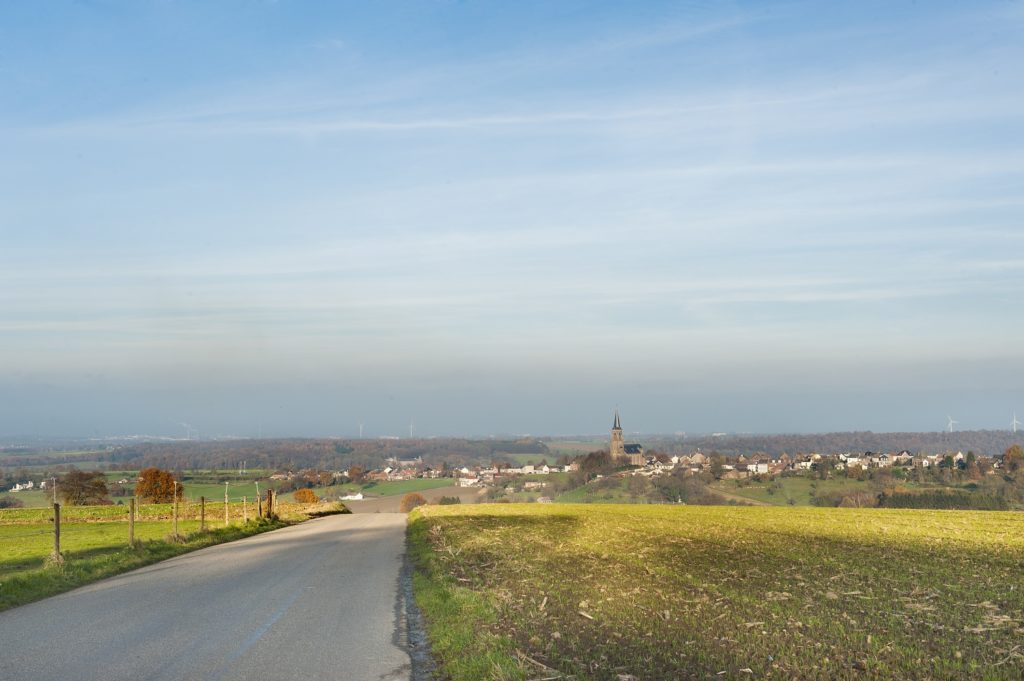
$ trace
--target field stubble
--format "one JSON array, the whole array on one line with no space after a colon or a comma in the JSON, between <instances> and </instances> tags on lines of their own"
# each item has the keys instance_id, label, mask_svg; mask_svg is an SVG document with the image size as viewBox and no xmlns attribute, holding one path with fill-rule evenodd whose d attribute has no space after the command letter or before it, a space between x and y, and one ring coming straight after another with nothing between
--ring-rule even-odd
<instances>
[{"instance_id":1,"label":"field stubble","mask_svg":"<svg viewBox=\"0 0 1024 681\"><path fill-rule=\"evenodd\" d=\"M419 569L417 590L441 664L453 678L509 678L642 679L729 678L1020 679L1024 671L1024 583L1020 569L1024 555L1024 515L1014 513L892 510L566 505L491 505L464 507L432 507L415 513L410 528L413 558ZM465 662L475 649L487 668Z\"/></svg>"}]
</instances>

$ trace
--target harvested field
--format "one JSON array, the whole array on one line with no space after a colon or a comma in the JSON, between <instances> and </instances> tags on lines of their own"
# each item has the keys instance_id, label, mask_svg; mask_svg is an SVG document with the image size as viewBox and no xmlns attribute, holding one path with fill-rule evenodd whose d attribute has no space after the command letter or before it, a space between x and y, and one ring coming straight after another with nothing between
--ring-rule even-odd
<instances>
[{"instance_id":1,"label":"harvested field","mask_svg":"<svg viewBox=\"0 0 1024 681\"><path fill-rule=\"evenodd\" d=\"M417 566L416 595L426 615L435 653L451 678L685 679L689 678L866 679L1020 679L1024 672L1024 515L1014 513L861 509L691 507L584 505L478 505L423 508L410 517L411 552Z\"/></svg>"}]
</instances>

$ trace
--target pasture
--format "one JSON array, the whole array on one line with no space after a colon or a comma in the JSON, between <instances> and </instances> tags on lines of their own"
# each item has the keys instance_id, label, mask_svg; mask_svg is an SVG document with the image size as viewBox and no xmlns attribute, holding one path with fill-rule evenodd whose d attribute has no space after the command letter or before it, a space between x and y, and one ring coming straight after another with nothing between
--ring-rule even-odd
<instances>
[{"instance_id":1,"label":"pasture","mask_svg":"<svg viewBox=\"0 0 1024 681\"><path fill-rule=\"evenodd\" d=\"M439 664L454 680L487 678L660 679L722 678L823 679L1020 679L1024 672L1024 575L1024 515L1019 513L865 509L611 505L494 505L423 507L410 516L410 550L416 569L414 584Z\"/></svg>"},{"instance_id":2,"label":"pasture","mask_svg":"<svg viewBox=\"0 0 1024 681\"><path fill-rule=\"evenodd\" d=\"M179 503L178 525L179 539L173 540L172 504L141 504L135 527L136 547L128 547L128 506L62 506L61 551L65 561L63 565L51 565L48 560L53 548L53 514L51 508L0 509L0 610L61 592L83 584L199 548L244 537L308 518L312 514L347 512L341 504L306 505L282 502L275 508L281 520L256 520L256 503L251 502L245 507L240 503L228 504L229 526L224 526L224 503L206 503L206 531L200 532L200 504Z\"/></svg>"}]
</instances>

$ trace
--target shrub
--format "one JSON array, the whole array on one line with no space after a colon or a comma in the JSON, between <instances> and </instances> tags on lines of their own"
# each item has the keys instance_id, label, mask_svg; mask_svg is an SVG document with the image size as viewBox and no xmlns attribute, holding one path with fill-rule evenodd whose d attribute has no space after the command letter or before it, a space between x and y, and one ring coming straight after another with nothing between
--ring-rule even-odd
<instances>
[{"instance_id":1,"label":"shrub","mask_svg":"<svg viewBox=\"0 0 1024 681\"><path fill-rule=\"evenodd\" d=\"M5 508L20 508L24 507L24 503L21 499L17 499L8 495L6 496L0 497L0 509Z\"/></svg>"},{"instance_id":2,"label":"shrub","mask_svg":"<svg viewBox=\"0 0 1024 681\"><path fill-rule=\"evenodd\" d=\"M316 503L320 500L315 493L310 489L306 488L298 489L294 494L294 500L298 503L309 504Z\"/></svg>"},{"instance_id":3,"label":"shrub","mask_svg":"<svg viewBox=\"0 0 1024 681\"><path fill-rule=\"evenodd\" d=\"M419 493L412 492L404 495L400 503L400 512L408 512L417 507L427 504L427 500Z\"/></svg>"}]
</instances>

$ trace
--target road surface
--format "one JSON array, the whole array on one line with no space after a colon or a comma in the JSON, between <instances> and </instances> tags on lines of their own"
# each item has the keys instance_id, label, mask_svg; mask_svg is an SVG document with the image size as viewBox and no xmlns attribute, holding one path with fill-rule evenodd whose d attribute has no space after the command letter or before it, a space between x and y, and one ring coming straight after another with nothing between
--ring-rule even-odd
<instances>
[{"instance_id":1,"label":"road surface","mask_svg":"<svg viewBox=\"0 0 1024 681\"><path fill-rule=\"evenodd\" d=\"M34 680L71 679L78 681L129 679L168 680L342 679L356 681L394 681L410 679L410 657L403 645L400 581L404 552L405 514L380 514L330 516L250 538L201 550L0 614L0 679Z\"/></svg>"}]
</instances>

